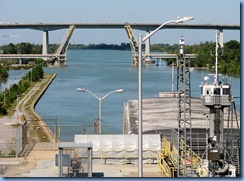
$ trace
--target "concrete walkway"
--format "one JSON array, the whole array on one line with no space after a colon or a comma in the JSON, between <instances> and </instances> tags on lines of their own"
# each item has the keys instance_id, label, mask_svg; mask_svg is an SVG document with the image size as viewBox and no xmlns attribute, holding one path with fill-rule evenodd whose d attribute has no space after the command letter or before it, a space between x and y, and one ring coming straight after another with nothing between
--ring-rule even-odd
<instances>
[{"instance_id":1,"label":"concrete walkway","mask_svg":"<svg viewBox=\"0 0 244 181\"><path fill-rule=\"evenodd\" d=\"M53 143L37 143L31 153L27 157L17 158L0 158L0 165L5 165L5 167L0 175L2 177L58 177L58 168L55 164L55 154L58 154L57 146ZM93 164L93 173L102 173L104 177L137 177L138 165L136 164L129 164L125 165L117 164ZM145 177L160 177L160 176L157 164L144 164L143 167L144 174L142 175Z\"/></svg>"}]
</instances>

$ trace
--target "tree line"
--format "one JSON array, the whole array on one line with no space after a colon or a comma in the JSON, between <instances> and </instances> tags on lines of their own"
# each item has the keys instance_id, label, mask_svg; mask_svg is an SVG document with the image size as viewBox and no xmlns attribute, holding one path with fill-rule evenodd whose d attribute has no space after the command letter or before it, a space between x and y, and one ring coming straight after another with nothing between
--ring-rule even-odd
<instances>
[{"instance_id":1,"label":"tree line","mask_svg":"<svg viewBox=\"0 0 244 181\"><path fill-rule=\"evenodd\" d=\"M241 60L240 51L240 44L238 41L232 40L231 41L224 43L224 48L220 49L219 47L218 57L219 65L219 73L225 74L227 75L239 77L240 75L241 69L241 65L240 58ZM198 45L186 45L184 48L185 53L188 54L197 54L196 58L191 60L191 66L194 67L205 67L209 69L211 71L215 71L215 46L216 48L215 42L210 42L206 41L208 42L201 43ZM168 46L168 45L163 48L161 46L161 51L164 51L168 53L174 53L178 52L178 45ZM166 59L167 65L169 65L172 63L173 59Z\"/></svg>"},{"instance_id":2,"label":"tree line","mask_svg":"<svg viewBox=\"0 0 244 181\"><path fill-rule=\"evenodd\" d=\"M223 48L219 53L219 69L220 73L235 76L240 76L240 42L233 40L225 43ZM196 59L191 59L191 66L196 67L206 67L210 70L214 70L215 62L215 42L208 41L206 42L202 42L199 44L189 45L185 45L184 49L185 53L193 54L197 54ZM28 43L20 43L15 45L11 43L0 47L3 53L7 54L24 53L34 53L41 54L42 50L42 45L36 45ZM71 49L100 49L121 50L130 50L130 43L121 43L120 45L112 44L106 44L102 43L100 44L91 44L87 45L81 44L70 44L69 47ZM151 51L153 52L178 53L179 44L168 45L170 44L155 44L151 46ZM49 44L49 52L54 53L57 48L58 48L59 44ZM166 59L167 65L170 65L174 60ZM0 78L1 76L1 70L0 72Z\"/></svg>"},{"instance_id":3,"label":"tree line","mask_svg":"<svg viewBox=\"0 0 244 181\"><path fill-rule=\"evenodd\" d=\"M11 85L9 89L5 88L2 93L1 91L0 98L0 115L5 115L7 114L7 110L11 105L17 98L19 96L25 92L30 86L32 82L36 82L43 78L44 72L41 64L40 64L31 69L24 77L22 77L20 81L16 84Z\"/></svg>"}]
</instances>

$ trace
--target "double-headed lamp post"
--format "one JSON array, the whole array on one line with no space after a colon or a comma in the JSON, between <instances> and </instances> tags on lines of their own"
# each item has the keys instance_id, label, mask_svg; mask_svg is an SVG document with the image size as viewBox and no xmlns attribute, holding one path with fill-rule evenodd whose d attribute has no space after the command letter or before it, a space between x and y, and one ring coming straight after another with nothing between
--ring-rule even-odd
<instances>
[{"instance_id":1,"label":"double-headed lamp post","mask_svg":"<svg viewBox=\"0 0 244 181\"><path fill-rule=\"evenodd\" d=\"M98 116L99 122L99 134L103 133L102 132L102 100L106 98L109 95L113 93L120 93L125 91L122 89L117 89L110 92L103 96L104 97L99 96L99 97L95 95L95 94L88 90L83 88L77 88L77 91L80 92L87 92L89 93L97 99L98 99L99 103L99 118Z\"/></svg>"},{"instance_id":2,"label":"double-headed lamp post","mask_svg":"<svg viewBox=\"0 0 244 181\"><path fill-rule=\"evenodd\" d=\"M149 34L147 35L146 35L143 39L141 34L139 34L139 39L138 43L139 51L138 59L139 63L138 69L138 90L139 88L138 95L138 175L139 177L143 177L143 153L142 155L143 150L142 145L143 147L142 136L142 44L149 38L154 34L160 29L167 24L174 23L183 23L195 19L192 17L184 17L176 20L171 20L164 23L157 28Z\"/></svg>"}]
</instances>

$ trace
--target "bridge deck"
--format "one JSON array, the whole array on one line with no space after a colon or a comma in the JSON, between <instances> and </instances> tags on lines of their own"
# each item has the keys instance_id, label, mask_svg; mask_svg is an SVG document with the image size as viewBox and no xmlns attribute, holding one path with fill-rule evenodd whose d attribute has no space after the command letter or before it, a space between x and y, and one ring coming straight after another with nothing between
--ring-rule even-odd
<instances>
[{"instance_id":1,"label":"bridge deck","mask_svg":"<svg viewBox=\"0 0 244 181\"><path fill-rule=\"evenodd\" d=\"M5 23L1 23L3 24L0 24L0 29L30 29L50 31L55 30L63 29L67 29L72 25L76 26L75 27L75 28L84 29L124 29L125 24L126 25L130 23L72 23L67 24L61 23L43 23L31 24L13 23L9 24ZM164 29L213 29L234 30L240 30L240 25L233 25L207 24L169 24L164 26ZM131 23L130 26L134 29L144 30L149 31L153 30L160 26L162 24L156 23Z\"/></svg>"},{"instance_id":2,"label":"bridge deck","mask_svg":"<svg viewBox=\"0 0 244 181\"><path fill-rule=\"evenodd\" d=\"M20 58L42 58L47 57L52 58L57 57L64 56L66 55L51 54L0 54L0 59L5 59Z\"/></svg>"}]
</instances>

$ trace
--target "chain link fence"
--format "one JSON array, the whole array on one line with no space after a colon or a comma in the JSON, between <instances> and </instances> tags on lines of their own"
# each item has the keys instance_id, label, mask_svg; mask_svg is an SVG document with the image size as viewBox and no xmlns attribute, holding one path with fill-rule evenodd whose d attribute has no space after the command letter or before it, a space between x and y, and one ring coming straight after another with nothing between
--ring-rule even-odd
<instances>
[{"instance_id":1,"label":"chain link fence","mask_svg":"<svg viewBox=\"0 0 244 181\"><path fill-rule=\"evenodd\" d=\"M34 147L35 143L44 142L48 142L50 141L45 131L48 130L52 133L53 139L56 143L61 142L70 142L74 141L74 135L79 134L98 134L99 127L98 122L94 121L94 125L84 125L86 124L78 125L57 125L57 119L44 119L46 124L42 126L36 122L28 123L31 121L27 121L23 124L17 127L10 130L0 130L1 141L0 142L0 157L9 157L26 156ZM123 134L123 124L103 124L102 127L102 134Z\"/></svg>"}]
</instances>

